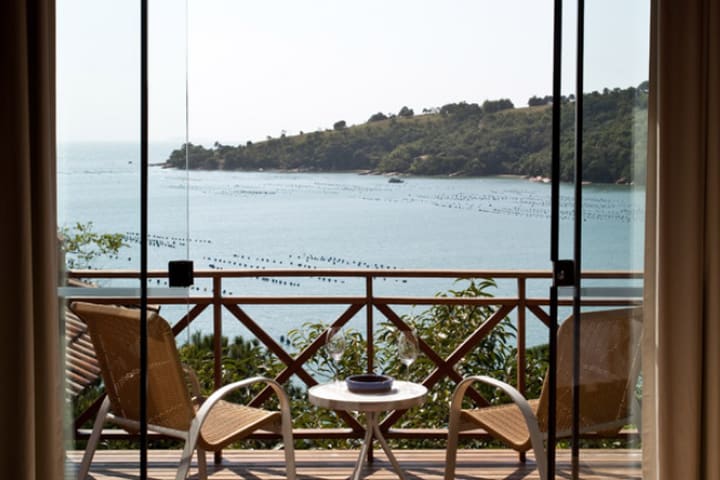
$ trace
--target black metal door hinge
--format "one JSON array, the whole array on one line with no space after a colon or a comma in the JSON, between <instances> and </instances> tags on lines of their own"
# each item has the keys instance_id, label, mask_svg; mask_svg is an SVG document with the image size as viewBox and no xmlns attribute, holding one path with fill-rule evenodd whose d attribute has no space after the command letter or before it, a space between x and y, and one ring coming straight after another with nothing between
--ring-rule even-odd
<instances>
[{"instance_id":1,"label":"black metal door hinge","mask_svg":"<svg viewBox=\"0 0 720 480\"><path fill-rule=\"evenodd\" d=\"M168 262L169 286L172 287L188 287L194 284L194 276L193 261L189 260L177 260Z\"/></svg>"},{"instance_id":2,"label":"black metal door hinge","mask_svg":"<svg viewBox=\"0 0 720 480\"><path fill-rule=\"evenodd\" d=\"M558 287L567 286L574 286L575 282L575 262L572 260L557 260L553 266L553 278L554 286Z\"/></svg>"}]
</instances>

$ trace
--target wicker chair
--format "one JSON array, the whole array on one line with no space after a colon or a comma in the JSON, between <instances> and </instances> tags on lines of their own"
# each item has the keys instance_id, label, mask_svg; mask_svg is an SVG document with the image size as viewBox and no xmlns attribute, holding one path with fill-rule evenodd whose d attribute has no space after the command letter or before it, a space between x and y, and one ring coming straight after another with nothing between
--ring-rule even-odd
<instances>
[{"instance_id":1,"label":"wicker chair","mask_svg":"<svg viewBox=\"0 0 720 480\"><path fill-rule=\"evenodd\" d=\"M642 327L642 310L637 308L582 313L581 317L580 400L580 432L613 435L630 422L639 424L639 409L634 395L639 372L640 342ZM515 450L524 452L532 448L541 480L547 478L545 441L548 423L548 398L547 375L539 399L527 401L513 386L487 376L470 376L458 384L451 400L445 480L454 478L459 431L480 427ZM556 413L556 430L558 438L570 436L572 427L572 402L573 322L571 317L558 328L558 345ZM482 382L500 389L509 396L513 403L474 409L462 409L464 393L475 382Z\"/></svg>"},{"instance_id":2,"label":"wicker chair","mask_svg":"<svg viewBox=\"0 0 720 480\"><path fill-rule=\"evenodd\" d=\"M186 479L193 454L197 447L199 474L202 479L207 478L205 450L216 451L260 429L281 433L283 438L288 479L295 479L294 451L289 401L282 387L273 380L260 377L250 378L224 386L203 401L200 396L199 384L195 375L181 366L173 334L167 322L155 312L148 312L148 365L147 414L148 430L184 440L185 445L175 479ZM87 324L99 363L107 395L100 408L80 466L79 479L84 480L86 477L105 422L109 421L131 432L139 431L140 406L139 401L140 359L139 348L140 310L120 307L76 302L70 308ZM222 399L229 393L259 382L269 385L279 398L280 411L269 411L228 402ZM188 382L192 388L194 396L189 395Z\"/></svg>"}]
</instances>

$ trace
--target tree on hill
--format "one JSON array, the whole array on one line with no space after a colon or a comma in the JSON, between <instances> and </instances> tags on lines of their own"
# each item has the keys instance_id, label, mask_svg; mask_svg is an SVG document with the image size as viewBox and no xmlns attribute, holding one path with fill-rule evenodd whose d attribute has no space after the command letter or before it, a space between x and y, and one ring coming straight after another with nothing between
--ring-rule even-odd
<instances>
[{"instance_id":1,"label":"tree on hill","mask_svg":"<svg viewBox=\"0 0 720 480\"><path fill-rule=\"evenodd\" d=\"M471 117L478 117L483 114L483 109L476 103L458 102L460 103L453 103L444 105L440 108L439 113L444 116L449 116L458 121L463 121Z\"/></svg>"},{"instance_id":2,"label":"tree on hill","mask_svg":"<svg viewBox=\"0 0 720 480\"><path fill-rule=\"evenodd\" d=\"M208 170L217 169L219 165L218 159L215 157L213 149L207 149L201 145L196 145L189 143L187 144L188 162L188 168L191 170L200 169L204 169ZM184 144L178 149L173 151L170 156L167 163L180 168L185 168L186 156L186 145Z\"/></svg>"},{"instance_id":3,"label":"tree on hill","mask_svg":"<svg viewBox=\"0 0 720 480\"><path fill-rule=\"evenodd\" d=\"M528 106L532 107L535 106L539 106L546 105L552 103L552 97L548 96L542 97L543 98L536 96L532 96L528 101Z\"/></svg>"},{"instance_id":4,"label":"tree on hill","mask_svg":"<svg viewBox=\"0 0 720 480\"><path fill-rule=\"evenodd\" d=\"M513 109L514 107L513 103L508 99L493 100L495 101L488 100L484 101L482 105L482 109L484 113L492 113L508 109Z\"/></svg>"},{"instance_id":5,"label":"tree on hill","mask_svg":"<svg viewBox=\"0 0 720 480\"><path fill-rule=\"evenodd\" d=\"M285 137L233 147L219 144L209 149L196 145L188 145L190 169L256 170L260 168L271 169L301 169L311 171L328 171L369 170L427 175L446 175L450 174L481 175L511 174L550 176L552 110L545 108L514 108L510 99L487 100L482 104L462 102L443 105L436 112L418 116L388 116L379 112L373 115L367 123L349 127L342 121L336 123L333 130ZM642 182L644 177L641 160L646 148L634 140L641 137L647 116L647 91L640 88L616 89L585 94L585 135L583 179L594 182L615 182L622 178L628 182ZM573 179L574 97L568 96L561 101L561 180ZM185 169L185 146L171 153L166 165ZM551 97L533 97L538 102L551 102Z\"/></svg>"},{"instance_id":6,"label":"tree on hill","mask_svg":"<svg viewBox=\"0 0 720 480\"><path fill-rule=\"evenodd\" d=\"M403 117L410 117L414 116L414 111L406 106L403 106L400 110L398 114L398 116Z\"/></svg>"},{"instance_id":7,"label":"tree on hill","mask_svg":"<svg viewBox=\"0 0 720 480\"><path fill-rule=\"evenodd\" d=\"M373 114L369 119L367 123L380 121L389 119L388 118L388 116L381 112L377 112L379 113Z\"/></svg>"},{"instance_id":8,"label":"tree on hill","mask_svg":"<svg viewBox=\"0 0 720 480\"><path fill-rule=\"evenodd\" d=\"M333 129L337 131L338 130L342 130L346 128L346 121L342 120L335 122L333 126Z\"/></svg>"}]
</instances>

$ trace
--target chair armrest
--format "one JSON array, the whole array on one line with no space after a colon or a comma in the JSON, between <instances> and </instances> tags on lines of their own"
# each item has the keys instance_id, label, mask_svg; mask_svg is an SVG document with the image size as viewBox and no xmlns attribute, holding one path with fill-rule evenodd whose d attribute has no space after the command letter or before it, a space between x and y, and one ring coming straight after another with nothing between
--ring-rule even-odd
<instances>
[{"instance_id":1,"label":"chair armrest","mask_svg":"<svg viewBox=\"0 0 720 480\"><path fill-rule=\"evenodd\" d=\"M224 386L217 390L204 401L196 414L196 418L193 422L194 425L197 419L197 428L199 429L208 413L216 403L232 391L249 386L256 383L264 383L271 387L279 399L281 412L283 413L283 417L289 417L290 409L290 402L282 386L274 380L264 377L257 376L241 380Z\"/></svg>"},{"instance_id":2,"label":"chair armrest","mask_svg":"<svg viewBox=\"0 0 720 480\"><path fill-rule=\"evenodd\" d=\"M546 471L546 456L543 439L543 435L541 434L536 416L525 397L514 387L504 382L488 376L481 375L467 377L459 383L454 392L451 401L451 417L458 417L462 408L462 401L465 393L472 383L479 382L487 384L502 390L513 402L520 409L529 432L531 441L535 455L538 468L543 479Z\"/></svg>"},{"instance_id":3,"label":"chair armrest","mask_svg":"<svg viewBox=\"0 0 720 480\"><path fill-rule=\"evenodd\" d=\"M193 452L196 447L201 428L211 409L227 394L238 389L257 383L265 383L273 389L279 399L281 414L281 426L286 459L288 480L295 480L295 472L294 449L292 438L292 423L289 400L282 386L277 381L267 378L258 376L249 378L223 386L207 398L200 407L192 420L176 478L181 479L186 478Z\"/></svg>"},{"instance_id":4,"label":"chair armrest","mask_svg":"<svg viewBox=\"0 0 720 480\"><path fill-rule=\"evenodd\" d=\"M537 424L537 420L534 413L527 400L518 390L511 385L504 382L488 376L480 375L478 376L470 376L463 379L456 388L451 401L451 405L461 410L461 403L465 393L472 383L479 382L487 384L502 390L520 409L526 422Z\"/></svg>"}]
</instances>

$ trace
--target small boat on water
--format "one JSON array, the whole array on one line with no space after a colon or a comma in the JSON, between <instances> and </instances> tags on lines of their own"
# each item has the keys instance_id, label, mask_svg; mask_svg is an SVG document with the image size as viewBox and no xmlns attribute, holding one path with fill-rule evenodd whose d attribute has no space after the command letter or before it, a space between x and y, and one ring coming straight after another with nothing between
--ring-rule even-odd
<instances>
[{"instance_id":1,"label":"small boat on water","mask_svg":"<svg viewBox=\"0 0 720 480\"><path fill-rule=\"evenodd\" d=\"M390 183L402 183L404 182L401 178L397 177L390 177L388 181Z\"/></svg>"}]
</instances>

